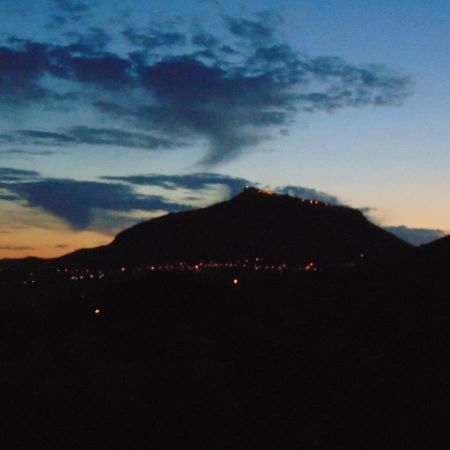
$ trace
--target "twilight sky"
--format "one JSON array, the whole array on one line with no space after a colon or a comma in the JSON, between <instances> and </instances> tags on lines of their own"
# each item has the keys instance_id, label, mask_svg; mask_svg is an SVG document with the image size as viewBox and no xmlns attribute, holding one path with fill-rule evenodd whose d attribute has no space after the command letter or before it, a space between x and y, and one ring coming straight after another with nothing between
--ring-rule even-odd
<instances>
[{"instance_id":1,"label":"twilight sky","mask_svg":"<svg viewBox=\"0 0 450 450\"><path fill-rule=\"evenodd\" d=\"M450 3L446 0L245 0L178 0L164 1L0 0L0 257L55 256L77 248L108 243L119 229L162 213L206 205L233 195L249 184L363 209L370 219L413 242L429 240L450 231L450 147Z\"/></svg>"}]
</instances>

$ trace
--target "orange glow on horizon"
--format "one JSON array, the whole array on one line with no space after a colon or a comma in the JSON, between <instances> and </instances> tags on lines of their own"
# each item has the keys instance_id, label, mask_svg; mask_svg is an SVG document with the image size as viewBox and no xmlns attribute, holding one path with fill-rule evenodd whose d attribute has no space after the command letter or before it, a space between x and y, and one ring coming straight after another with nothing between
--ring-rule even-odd
<instances>
[{"instance_id":1,"label":"orange glow on horizon","mask_svg":"<svg viewBox=\"0 0 450 450\"><path fill-rule=\"evenodd\" d=\"M107 244L112 241L112 237L96 231L78 231L65 228L40 228L33 226L14 229L0 234L0 259L7 258L22 258L30 256L49 258L61 256L81 248L89 248Z\"/></svg>"}]
</instances>

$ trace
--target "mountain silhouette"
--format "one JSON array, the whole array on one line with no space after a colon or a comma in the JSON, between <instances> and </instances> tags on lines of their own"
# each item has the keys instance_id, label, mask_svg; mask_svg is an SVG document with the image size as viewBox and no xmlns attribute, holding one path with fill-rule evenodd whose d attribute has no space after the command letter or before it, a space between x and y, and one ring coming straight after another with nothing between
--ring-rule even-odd
<instances>
[{"instance_id":1,"label":"mountain silhouette","mask_svg":"<svg viewBox=\"0 0 450 450\"><path fill-rule=\"evenodd\" d=\"M360 211L347 207L330 205L319 201L295 198L288 195L273 194L269 191L249 187L232 199L205 208L168 214L136 225L118 234L111 244L91 249L83 249L53 260L60 264L80 266L135 265L144 264L162 264L179 262L196 263L202 261L233 261L260 258L267 263L305 264L311 261L322 266L350 265L357 264L363 260L377 260L395 257L410 249L410 245L368 221Z\"/></svg>"},{"instance_id":2,"label":"mountain silhouette","mask_svg":"<svg viewBox=\"0 0 450 450\"><path fill-rule=\"evenodd\" d=\"M449 284L450 236L416 249L369 222L359 211L248 188L233 199L206 208L163 216L126 229L108 246L79 251L45 262L49 268L71 266L160 263L167 261L231 260L255 257L301 265L312 260L325 267L344 267L367 259L371 261L355 270L322 270L316 274L287 272L282 275L249 271L239 273L238 287L232 282L235 274L217 272L193 274L173 271L150 271L141 277L106 277L102 283L69 283L64 271L36 271L38 283L27 284L35 270L27 270L40 260L24 259L23 271L0 273L2 347L5 427L14 443L10 448L141 448L143 442L166 449L217 448L299 449L439 448L448 427L442 415L447 396L449 332ZM417 438L417 421L436 424Z\"/></svg>"},{"instance_id":3,"label":"mountain silhouette","mask_svg":"<svg viewBox=\"0 0 450 450\"><path fill-rule=\"evenodd\" d=\"M440 274L447 278L448 278L448 271L450 268L450 236L446 236L437 240L414 249L414 251L403 259L399 265L400 269L411 274L417 273L434 277Z\"/></svg>"},{"instance_id":4,"label":"mountain silhouette","mask_svg":"<svg viewBox=\"0 0 450 450\"><path fill-rule=\"evenodd\" d=\"M420 246L417 251L421 258L428 260L430 262L434 262L438 263L440 262L448 264L450 263L450 236L446 236L430 243Z\"/></svg>"}]
</instances>

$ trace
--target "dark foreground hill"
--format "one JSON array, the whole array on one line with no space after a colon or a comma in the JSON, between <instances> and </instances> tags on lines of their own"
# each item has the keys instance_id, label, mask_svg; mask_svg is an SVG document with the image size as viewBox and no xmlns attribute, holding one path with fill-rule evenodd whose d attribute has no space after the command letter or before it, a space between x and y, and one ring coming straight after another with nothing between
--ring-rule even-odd
<instances>
[{"instance_id":1,"label":"dark foreground hill","mask_svg":"<svg viewBox=\"0 0 450 450\"><path fill-rule=\"evenodd\" d=\"M450 265L450 235L442 238L428 244L419 247L417 253L417 257L425 263L435 264Z\"/></svg>"},{"instance_id":2,"label":"dark foreground hill","mask_svg":"<svg viewBox=\"0 0 450 450\"><path fill-rule=\"evenodd\" d=\"M428 244L415 248L401 257L384 264L371 266L369 270L373 270L373 275L379 270L386 270L392 273L396 273L400 277L406 279L432 280L445 282L450 285L450 235ZM433 287L433 291L439 287L439 282Z\"/></svg>"},{"instance_id":3,"label":"dark foreground hill","mask_svg":"<svg viewBox=\"0 0 450 450\"><path fill-rule=\"evenodd\" d=\"M297 264L302 265L312 260L322 266L351 265L360 262L362 258L370 259L385 259L397 256L412 247L403 241L369 222L361 212L347 207L332 206L317 201L294 198L287 195L278 195L253 188L248 188L231 200L205 208L170 214L137 225L120 233L110 245L92 249L78 251L55 260L57 264L85 266L126 265L210 261L233 261L260 257L269 262Z\"/></svg>"},{"instance_id":4,"label":"dark foreground hill","mask_svg":"<svg viewBox=\"0 0 450 450\"><path fill-rule=\"evenodd\" d=\"M391 449L420 450L445 448L449 439L447 422L450 336L450 286L446 280L417 276L403 278L388 270L376 274L350 270L339 272L308 272L277 274L254 272L149 273L147 278L104 285L26 286L10 291L2 289L0 328L2 449L155 449L262 450L299 449L332 450ZM233 277L239 277L239 285L232 283Z\"/></svg>"}]
</instances>

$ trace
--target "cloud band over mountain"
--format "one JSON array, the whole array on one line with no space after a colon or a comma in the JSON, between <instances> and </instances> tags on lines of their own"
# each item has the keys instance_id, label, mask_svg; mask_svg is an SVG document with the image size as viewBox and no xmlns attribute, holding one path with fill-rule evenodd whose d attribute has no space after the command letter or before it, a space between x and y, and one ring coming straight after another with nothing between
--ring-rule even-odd
<instances>
[{"instance_id":1,"label":"cloud band over mountain","mask_svg":"<svg viewBox=\"0 0 450 450\"><path fill-rule=\"evenodd\" d=\"M65 221L73 230L99 229L104 232L111 233L145 219L144 213L163 214L169 212L181 211L193 208L192 202L206 206L210 194L214 195L218 201L227 199L239 193L248 185L266 187L247 179L215 173L194 173L183 175L149 174L125 176L103 176L100 181L82 181L70 179L45 178L35 171L6 168L0 168L0 200L19 203L31 208L38 208ZM303 198L312 199L336 205L343 205L342 201L335 196L313 189L300 186L287 185L273 188L275 192ZM445 233L441 230L415 229L402 226L385 228L405 240L417 245L442 237ZM144 194L138 190L143 187L160 190L157 195L148 193ZM133 212L140 212L142 217L132 215Z\"/></svg>"}]
</instances>

